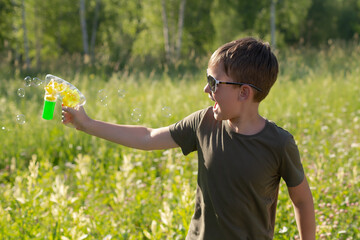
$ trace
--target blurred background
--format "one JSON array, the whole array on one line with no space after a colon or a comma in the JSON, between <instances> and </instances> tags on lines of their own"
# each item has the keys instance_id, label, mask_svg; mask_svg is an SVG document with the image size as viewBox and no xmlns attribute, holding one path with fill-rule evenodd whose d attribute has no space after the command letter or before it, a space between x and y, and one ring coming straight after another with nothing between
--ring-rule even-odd
<instances>
[{"instance_id":1,"label":"blurred background","mask_svg":"<svg viewBox=\"0 0 360 240\"><path fill-rule=\"evenodd\" d=\"M168 68L182 70L204 67L211 52L224 43L245 36L252 36L266 40L281 53L292 48L322 49L330 47L335 43L342 47L349 43L357 42L360 31L360 0L254 0L250 1L230 0L131 0L54 0L50 1L36 0L0 0L0 68L3 73L14 74L28 74L38 72L56 72L87 70L92 72L108 74L122 70L161 71Z\"/></svg>"},{"instance_id":2,"label":"blurred background","mask_svg":"<svg viewBox=\"0 0 360 240\"><path fill-rule=\"evenodd\" d=\"M269 42L276 53L280 66L279 79L260 108L260 114L292 133L297 142L314 198L317 226L317 239L331 239L351 240L360 239L359 218L360 174L360 43L360 0L104 0L0 0L0 239L49 239L53 240L88 239L160 240L167 239L185 239L194 207L198 160L195 152L184 157L179 149L146 152L128 148L84 134L61 124L61 99L56 105L53 121L42 120L45 74L50 73L71 82L86 96L86 112L93 118L114 123L143 125L155 128L172 124L197 110L214 104L202 91L206 83L205 73L208 59L213 51L226 42L246 36L252 36ZM300 239L286 186L283 181L280 186L274 240Z\"/></svg>"}]
</instances>

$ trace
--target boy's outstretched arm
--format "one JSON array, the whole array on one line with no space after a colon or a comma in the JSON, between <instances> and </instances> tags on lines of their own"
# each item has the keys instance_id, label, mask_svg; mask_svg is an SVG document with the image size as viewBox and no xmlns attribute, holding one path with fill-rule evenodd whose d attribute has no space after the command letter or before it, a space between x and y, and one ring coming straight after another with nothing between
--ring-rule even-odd
<instances>
[{"instance_id":1,"label":"boy's outstretched arm","mask_svg":"<svg viewBox=\"0 0 360 240\"><path fill-rule=\"evenodd\" d=\"M125 125L119 125L100 121L94 120L87 116L83 107L76 109L67 107L63 107L63 123L66 124L70 123L74 125L76 129L84 132L107 140L116 143L129 147L145 150L158 150L179 147L172 138L168 127L164 127L156 129L149 128L141 126Z\"/></svg>"},{"instance_id":2,"label":"boy's outstretched arm","mask_svg":"<svg viewBox=\"0 0 360 240\"><path fill-rule=\"evenodd\" d=\"M300 235L301 240L315 240L316 228L315 219L314 206L312 194L309 187L309 186L305 176L302 183L295 187L288 187L288 191L294 207L295 215L298 228Z\"/></svg>"}]
</instances>

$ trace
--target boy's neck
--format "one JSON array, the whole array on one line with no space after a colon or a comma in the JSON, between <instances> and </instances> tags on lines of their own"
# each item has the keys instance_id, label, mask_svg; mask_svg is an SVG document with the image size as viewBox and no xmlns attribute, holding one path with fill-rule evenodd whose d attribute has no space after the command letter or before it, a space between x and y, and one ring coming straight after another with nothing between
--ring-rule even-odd
<instances>
[{"instance_id":1,"label":"boy's neck","mask_svg":"<svg viewBox=\"0 0 360 240\"><path fill-rule=\"evenodd\" d=\"M235 119L231 119L227 120L228 123L231 129L237 133L245 135L253 135L258 133L262 130L264 129L266 121L263 117L259 115L257 111L253 113L243 114L239 117Z\"/></svg>"}]
</instances>

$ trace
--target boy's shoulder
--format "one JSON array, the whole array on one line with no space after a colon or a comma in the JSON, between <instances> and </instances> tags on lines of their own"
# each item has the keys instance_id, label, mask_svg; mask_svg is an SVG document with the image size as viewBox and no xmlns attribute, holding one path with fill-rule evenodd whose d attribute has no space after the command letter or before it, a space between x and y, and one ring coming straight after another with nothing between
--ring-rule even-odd
<instances>
[{"instance_id":1,"label":"boy's shoulder","mask_svg":"<svg viewBox=\"0 0 360 240\"><path fill-rule=\"evenodd\" d=\"M282 127L278 126L274 121L267 119L266 120L268 124L268 128L269 127L274 131L275 131L279 134L288 136L292 136L290 132Z\"/></svg>"},{"instance_id":2,"label":"boy's shoulder","mask_svg":"<svg viewBox=\"0 0 360 240\"><path fill-rule=\"evenodd\" d=\"M282 127L278 126L275 122L270 120L266 120L267 122L266 126L266 130L265 132L273 138L278 140L276 141L280 143L281 144L283 144L289 141L294 141L294 138L292 134L287 130Z\"/></svg>"}]
</instances>

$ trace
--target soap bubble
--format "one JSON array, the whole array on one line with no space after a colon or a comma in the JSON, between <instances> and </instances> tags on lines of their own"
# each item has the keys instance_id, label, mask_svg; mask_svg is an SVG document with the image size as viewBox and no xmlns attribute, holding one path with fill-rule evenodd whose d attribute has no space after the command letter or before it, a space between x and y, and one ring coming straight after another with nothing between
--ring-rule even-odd
<instances>
[{"instance_id":1,"label":"soap bubble","mask_svg":"<svg viewBox=\"0 0 360 240\"><path fill-rule=\"evenodd\" d=\"M25 97L25 89L23 88L19 88L17 91L17 95L20 97Z\"/></svg>"},{"instance_id":2,"label":"soap bubble","mask_svg":"<svg viewBox=\"0 0 360 240\"><path fill-rule=\"evenodd\" d=\"M164 106L163 108L162 106L161 112L163 117L170 118L172 116L171 112L171 108L166 106Z\"/></svg>"},{"instance_id":3,"label":"soap bubble","mask_svg":"<svg viewBox=\"0 0 360 240\"><path fill-rule=\"evenodd\" d=\"M125 98L126 94L126 91L123 89L118 89L118 94L119 98Z\"/></svg>"},{"instance_id":4,"label":"soap bubble","mask_svg":"<svg viewBox=\"0 0 360 240\"><path fill-rule=\"evenodd\" d=\"M25 124L26 120L25 122L25 116L22 114L18 114L16 117L16 122L19 124Z\"/></svg>"},{"instance_id":5,"label":"soap bubble","mask_svg":"<svg viewBox=\"0 0 360 240\"><path fill-rule=\"evenodd\" d=\"M105 107L107 106L107 102L108 102L107 98L109 97L105 96L100 99L100 104Z\"/></svg>"},{"instance_id":6,"label":"soap bubble","mask_svg":"<svg viewBox=\"0 0 360 240\"><path fill-rule=\"evenodd\" d=\"M43 84L44 82L45 81L39 78L35 77L32 79L32 84L36 86L39 86Z\"/></svg>"},{"instance_id":7,"label":"soap bubble","mask_svg":"<svg viewBox=\"0 0 360 240\"><path fill-rule=\"evenodd\" d=\"M108 102L108 97L104 89L102 89L98 91L98 94L99 104L105 107L107 106Z\"/></svg>"},{"instance_id":8,"label":"soap bubble","mask_svg":"<svg viewBox=\"0 0 360 240\"><path fill-rule=\"evenodd\" d=\"M25 87L30 87L32 83L32 80L30 76L28 76L24 78L24 83Z\"/></svg>"},{"instance_id":9,"label":"soap bubble","mask_svg":"<svg viewBox=\"0 0 360 240\"><path fill-rule=\"evenodd\" d=\"M141 116L142 118L141 109L137 108L136 108L134 109L133 109L131 114L131 118L133 122L140 122Z\"/></svg>"}]
</instances>

